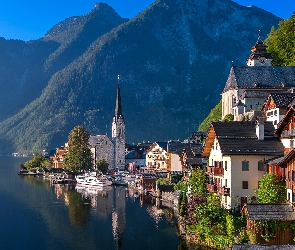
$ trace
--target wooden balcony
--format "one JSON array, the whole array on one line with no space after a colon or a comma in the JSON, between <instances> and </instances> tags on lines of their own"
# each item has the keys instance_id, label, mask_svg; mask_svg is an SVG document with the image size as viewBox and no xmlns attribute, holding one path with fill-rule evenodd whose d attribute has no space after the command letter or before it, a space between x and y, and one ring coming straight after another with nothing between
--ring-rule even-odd
<instances>
[{"instance_id":1,"label":"wooden balcony","mask_svg":"<svg viewBox=\"0 0 295 250\"><path fill-rule=\"evenodd\" d=\"M206 186L207 190L212 193L218 192L217 191L217 185L215 184L211 184L207 183Z\"/></svg>"},{"instance_id":2,"label":"wooden balcony","mask_svg":"<svg viewBox=\"0 0 295 250\"><path fill-rule=\"evenodd\" d=\"M223 167L219 167L207 166L206 169L206 173L211 174L209 175L219 176L223 176L224 174L224 172Z\"/></svg>"},{"instance_id":3,"label":"wooden balcony","mask_svg":"<svg viewBox=\"0 0 295 250\"><path fill-rule=\"evenodd\" d=\"M291 129L293 130L284 131L282 132L281 137L284 138L291 138L295 137L295 129Z\"/></svg>"}]
</instances>

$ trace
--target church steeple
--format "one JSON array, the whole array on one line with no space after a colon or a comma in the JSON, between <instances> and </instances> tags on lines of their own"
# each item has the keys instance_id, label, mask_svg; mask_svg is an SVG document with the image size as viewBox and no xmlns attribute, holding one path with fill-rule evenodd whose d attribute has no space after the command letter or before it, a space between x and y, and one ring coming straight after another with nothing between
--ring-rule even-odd
<instances>
[{"instance_id":1,"label":"church steeple","mask_svg":"<svg viewBox=\"0 0 295 250\"><path fill-rule=\"evenodd\" d=\"M267 47L268 47L261 39L260 33L260 29L258 33L258 38L254 46L252 47L251 52L252 52L248 59L246 63L249 66L271 66L271 63L272 59L271 54L267 51Z\"/></svg>"},{"instance_id":2,"label":"church steeple","mask_svg":"<svg viewBox=\"0 0 295 250\"><path fill-rule=\"evenodd\" d=\"M122 107L120 89L120 77L118 74L118 85L117 89L116 102L115 113L113 118L112 127L112 136L114 143L115 166L113 166L117 169L121 170L125 168L125 123L122 111Z\"/></svg>"},{"instance_id":3,"label":"church steeple","mask_svg":"<svg viewBox=\"0 0 295 250\"><path fill-rule=\"evenodd\" d=\"M115 115L118 119L121 115L123 118L122 109L121 99L120 90L120 75L118 75L118 85L117 89L116 104L115 111Z\"/></svg>"}]
</instances>

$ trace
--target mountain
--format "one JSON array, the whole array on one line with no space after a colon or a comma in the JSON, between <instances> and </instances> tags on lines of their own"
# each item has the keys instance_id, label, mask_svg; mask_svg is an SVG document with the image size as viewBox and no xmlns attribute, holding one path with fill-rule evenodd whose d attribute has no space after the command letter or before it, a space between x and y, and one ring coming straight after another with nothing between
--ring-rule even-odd
<instances>
[{"instance_id":1,"label":"mountain","mask_svg":"<svg viewBox=\"0 0 295 250\"><path fill-rule=\"evenodd\" d=\"M50 149L64 144L71 129L77 125L82 125L93 135L110 133L111 124L114 113L117 82L117 75L121 76L120 82L124 117L126 124L126 138L128 143L136 143L144 140L155 141L174 139L183 139L198 128L200 123L220 100L220 95L229 72L231 61L236 65L244 65L260 28L262 37L266 37L272 26L277 25L280 19L272 14L256 7L243 7L230 0L158 0L131 20L123 19L108 5L99 2L87 15L68 18L55 26L39 40L27 42L1 39L0 44L1 51L5 50L4 56L0 56L0 72L5 72L6 80L1 78L0 108L0 148L1 152L14 151L22 152L37 151L44 148Z\"/></svg>"}]
</instances>

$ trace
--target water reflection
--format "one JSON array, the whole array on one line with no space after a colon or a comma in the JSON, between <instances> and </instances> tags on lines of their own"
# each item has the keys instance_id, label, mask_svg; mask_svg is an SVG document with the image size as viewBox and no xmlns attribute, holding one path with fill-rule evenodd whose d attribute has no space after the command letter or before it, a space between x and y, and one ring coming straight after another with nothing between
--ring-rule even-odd
<instances>
[{"instance_id":1,"label":"water reflection","mask_svg":"<svg viewBox=\"0 0 295 250\"><path fill-rule=\"evenodd\" d=\"M85 225L89 217L89 213L91 208L91 203L87 202L89 198L84 198L79 192L78 194L75 190L71 190L67 192L67 196L69 209L69 216L71 224L75 226L83 228Z\"/></svg>"},{"instance_id":2,"label":"water reflection","mask_svg":"<svg viewBox=\"0 0 295 250\"><path fill-rule=\"evenodd\" d=\"M47 190L50 200L39 202L40 211L45 219L53 238L58 238L60 246L54 249L62 249L61 247L66 245L70 248L75 249L86 249L87 244L92 249L177 249L181 242L179 238L176 234L176 221L173 215L173 210L163 201L141 193L137 190L120 187L92 188L84 188L73 185L50 184L50 182L34 176L27 176L19 178L33 187L33 194L37 189ZM40 199L40 194L34 196L30 196L30 204L34 203L33 198ZM65 212L68 214L68 222L72 225L67 224L67 219L61 215ZM61 211L62 207L67 207L67 210ZM55 200L50 194L55 195ZM56 206L51 206L53 202ZM61 245L61 239L64 241ZM63 213L58 215L55 213Z\"/></svg>"}]
</instances>

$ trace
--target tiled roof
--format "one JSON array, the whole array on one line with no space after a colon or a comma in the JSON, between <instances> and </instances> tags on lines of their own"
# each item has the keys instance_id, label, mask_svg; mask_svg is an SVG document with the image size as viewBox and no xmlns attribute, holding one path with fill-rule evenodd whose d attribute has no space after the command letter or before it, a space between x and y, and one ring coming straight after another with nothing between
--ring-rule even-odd
<instances>
[{"instance_id":1,"label":"tiled roof","mask_svg":"<svg viewBox=\"0 0 295 250\"><path fill-rule=\"evenodd\" d=\"M286 107L290 106L290 103L294 100L295 96L295 93L275 93L270 95L273 100L276 107Z\"/></svg>"},{"instance_id":2,"label":"tiled roof","mask_svg":"<svg viewBox=\"0 0 295 250\"><path fill-rule=\"evenodd\" d=\"M265 155L282 156L283 154L284 148L283 144L278 140L280 139L274 137L274 125L270 122L264 122L264 140L258 140L256 133L256 121L222 122L218 122L211 122L211 129L213 129L218 140L221 150L224 155ZM211 145L205 145L209 147Z\"/></svg>"},{"instance_id":3,"label":"tiled roof","mask_svg":"<svg viewBox=\"0 0 295 250\"><path fill-rule=\"evenodd\" d=\"M237 89L235 88L244 89L252 89L267 88L271 89L276 88L286 88L295 87L295 67L289 66L233 66L230 71L230 73L223 91L224 92L230 89Z\"/></svg>"},{"instance_id":4,"label":"tiled roof","mask_svg":"<svg viewBox=\"0 0 295 250\"><path fill-rule=\"evenodd\" d=\"M295 213L291 204L286 203L282 204L253 204L249 204L248 203L244 209L245 213L249 216L250 220L256 220L254 221L261 220L268 220L289 221L295 221Z\"/></svg>"},{"instance_id":5,"label":"tiled roof","mask_svg":"<svg viewBox=\"0 0 295 250\"><path fill-rule=\"evenodd\" d=\"M269 95L269 91L262 91L256 90L252 89L254 90L245 90L241 96L241 99L248 98L259 98L264 99L268 97Z\"/></svg>"}]
</instances>

